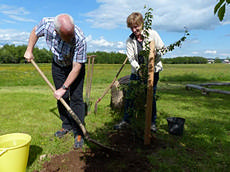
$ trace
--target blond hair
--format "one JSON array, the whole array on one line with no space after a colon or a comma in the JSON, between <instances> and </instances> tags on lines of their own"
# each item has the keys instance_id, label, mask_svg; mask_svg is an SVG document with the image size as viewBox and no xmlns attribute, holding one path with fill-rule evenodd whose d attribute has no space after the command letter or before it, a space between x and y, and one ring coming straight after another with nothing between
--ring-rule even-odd
<instances>
[{"instance_id":1,"label":"blond hair","mask_svg":"<svg viewBox=\"0 0 230 172\"><path fill-rule=\"evenodd\" d=\"M136 25L139 26L144 24L144 20L142 14L138 12L134 12L128 16L127 21L127 27L131 28L132 27Z\"/></svg>"}]
</instances>

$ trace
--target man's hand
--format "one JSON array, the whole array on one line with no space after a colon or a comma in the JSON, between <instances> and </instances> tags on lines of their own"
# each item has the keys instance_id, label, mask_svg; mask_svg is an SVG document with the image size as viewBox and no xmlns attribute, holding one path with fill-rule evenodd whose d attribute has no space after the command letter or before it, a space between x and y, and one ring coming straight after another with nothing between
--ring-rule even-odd
<instances>
[{"instance_id":1,"label":"man's hand","mask_svg":"<svg viewBox=\"0 0 230 172\"><path fill-rule=\"evenodd\" d=\"M59 89L55 91L53 95L54 95L54 97L58 100L60 100L65 93L66 91L66 89L60 88Z\"/></svg>"},{"instance_id":2,"label":"man's hand","mask_svg":"<svg viewBox=\"0 0 230 172\"><path fill-rule=\"evenodd\" d=\"M31 62L32 59L34 59L33 53L26 51L24 55L24 58L29 62Z\"/></svg>"}]
</instances>

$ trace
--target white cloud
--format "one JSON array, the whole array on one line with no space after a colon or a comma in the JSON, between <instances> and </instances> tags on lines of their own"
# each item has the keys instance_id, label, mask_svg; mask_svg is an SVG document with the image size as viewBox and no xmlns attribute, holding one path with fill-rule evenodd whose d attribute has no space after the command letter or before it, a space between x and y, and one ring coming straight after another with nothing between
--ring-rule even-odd
<instances>
[{"instance_id":1,"label":"white cloud","mask_svg":"<svg viewBox=\"0 0 230 172\"><path fill-rule=\"evenodd\" d=\"M89 52L96 51L105 51L109 52L113 51L118 52L124 52L126 46L125 43L120 41L116 42L107 41L104 37L100 37L99 39L95 39L95 41L92 37L92 35L90 35L86 37L86 39L88 46L88 50Z\"/></svg>"},{"instance_id":2,"label":"white cloud","mask_svg":"<svg viewBox=\"0 0 230 172\"><path fill-rule=\"evenodd\" d=\"M219 55L226 57L230 57L230 53L222 53Z\"/></svg>"},{"instance_id":3,"label":"white cloud","mask_svg":"<svg viewBox=\"0 0 230 172\"><path fill-rule=\"evenodd\" d=\"M19 7L19 8L11 6L5 5L1 5L0 7L1 13L5 14L6 15L26 15L30 13L23 8L24 7Z\"/></svg>"},{"instance_id":4,"label":"white cloud","mask_svg":"<svg viewBox=\"0 0 230 172\"><path fill-rule=\"evenodd\" d=\"M114 43L112 42L110 42L106 40L102 37L99 38L101 39L95 40L91 40L90 43L92 45L96 45L102 47L113 47L114 45Z\"/></svg>"},{"instance_id":5,"label":"white cloud","mask_svg":"<svg viewBox=\"0 0 230 172\"><path fill-rule=\"evenodd\" d=\"M11 20L7 20L3 19L2 22L5 23L9 23L12 24L17 22Z\"/></svg>"},{"instance_id":6,"label":"white cloud","mask_svg":"<svg viewBox=\"0 0 230 172\"><path fill-rule=\"evenodd\" d=\"M196 51L195 51L193 52L192 53L192 54L197 55L200 53Z\"/></svg>"},{"instance_id":7,"label":"white cloud","mask_svg":"<svg viewBox=\"0 0 230 172\"><path fill-rule=\"evenodd\" d=\"M10 23L14 23L14 21L26 22L35 22L35 20L26 18L25 16L30 14L30 12L29 12L22 7L17 7L5 5L3 4L2 6L0 3L0 14L2 14L8 17L8 19L6 19L0 20L0 21ZM12 19L13 21L11 21Z\"/></svg>"},{"instance_id":8,"label":"white cloud","mask_svg":"<svg viewBox=\"0 0 230 172\"><path fill-rule=\"evenodd\" d=\"M93 25L91 26L95 28L114 29L122 25L124 25L125 27L126 17L131 11L131 10L136 9L136 11L140 9L139 7L144 7L144 1L140 1L122 0L115 0L117 1L111 0L99 0L100 5L99 8L85 14L86 17L88 17L87 22L89 22Z\"/></svg>"},{"instance_id":9,"label":"white cloud","mask_svg":"<svg viewBox=\"0 0 230 172\"><path fill-rule=\"evenodd\" d=\"M16 30L10 29L0 29L0 45L9 44L13 44L18 45L27 44L29 36L30 33L26 32L17 32Z\"/></svg>"},{"instance_id":10,"label":"white cloud","mask_svg":"<svg viewBox=\"0 0 230 172\"><path fill-rule=\"evenodd\" d=\"M194 44L199 44L200 42L200 40L196 38L191 39L187 40L189 43Z\"/></svg>"},{"instance_id":11,"label":"white cloud","mask_svg":"<svg viewBox=\"0 0 230 172\"><path fill-rule=\"evenodd\" d=\"M207 50L203 53L208 54L217 54L217 51L215 50Z\"/></svg>"},{"instance_id":12,"label":"white cloud","mask_svg":"<svg viewBox=\"0 0 230 172\"><path fill-rule=\"evenodd\" d=\"M35 20L31 19L29 19L15 15L9 15L10 18L17 21L24 22L37 22Z\"/></svg>"},{"instance_id":13,"label":"white cloud","mask_svg":"<svg viewBox=\"0 0 230 172\"><path fill-rule=\"evenodd\" d=\"M145 13L144 6L145 4L154 9L153 14L154 15L153 22L153 27L159 29L169 31L183 31L185 25L189 30L194 29L213 29L216 25L220 25L217 16L213 16L213 11L216 1L205 1L195 0L191 1L177 0L166 0L156 1L142 0L144 1L136 0L116 0L118 1L110 0L99 0L98 3L100 3L98 8L84 15L89 18L86 20L91 23L93 27L97 28L112 29L117 28L121 26L125 26L126 18L130 13L134 11L138 11L143 14Z\"/></svg>"},{"instance_id":14,"label":"white cloud","mask_svg":"<svg viewBox=\"0 0 230 172\"><path fill-rule=\"evenodd\" d=\"M20 45L27 45L28 43L29 38L30 34L29 32L22 32L12 29L0 29L0 46L7 44L13 44L17 46ZM46 43L44 38L42 36L38 41L36 45L39 48L44 48L48 49L48 47Z\"/></svg>"},{"instance_id":15,"label":"white cloud","mask_svg":"<svg viewBox=\"0 0 230 172\"><path fill-rule=\"evenodd\" d=\"M103 37L101 37L98 39L93 40L92 35L90 35L86 37L86 39L88 46L88 52L98 51L102 51L111 52L111 51L124 53L125 51L125 47L126 47L124 42L117 41L117 42L108 41ZM28 41L30 33L28 32L20 32L16 30L10 29L0 29L0 46L4 45L5 44L26 45L28 44ZM44 48L48 49L44 38L42 36L38 41L36 45L36 46L40 48Z\"/></svg>"}]
</instances>

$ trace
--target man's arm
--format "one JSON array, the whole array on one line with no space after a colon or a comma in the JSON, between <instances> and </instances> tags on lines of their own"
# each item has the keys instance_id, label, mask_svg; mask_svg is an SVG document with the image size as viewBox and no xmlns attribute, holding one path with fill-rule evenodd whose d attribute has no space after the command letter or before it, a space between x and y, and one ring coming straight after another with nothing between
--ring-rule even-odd
<instances>
[{"instance_id":1,"label":"man's arm","mask_svg":"<svg viewBox=\"0 0 230 172\"><path fill-rule=\"evenodd\" d=\"M82 65L82 64L77 62L73 62L73 67L66 80L63 85L67 88L71 87L70 86L75 80L78 76L80 72ZM58 100L65 94L66 90L67 89L65 89L62 87L58 89L54 92L54 97Z\"/></svg>"},{"instance_id":2,"label":"man's arm","mask_svg":"<svg viewBox=\"0 0 230 172\"><path fill-rule=\"evenodd\" d=\"M24 53L24 58L29 62L32 60L30 59L34 59L33 52L34 47L38 39L38 38L35 33L35 31L36 27L34 27L30 34L30 35L27 48L25 54Z\"/></svg>"}]
</instances>

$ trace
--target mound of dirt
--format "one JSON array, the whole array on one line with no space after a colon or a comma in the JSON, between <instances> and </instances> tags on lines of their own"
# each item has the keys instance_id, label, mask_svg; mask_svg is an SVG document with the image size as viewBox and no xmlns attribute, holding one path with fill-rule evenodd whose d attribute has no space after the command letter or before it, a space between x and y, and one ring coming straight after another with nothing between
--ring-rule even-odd
<instances>
[{"instance_id":1,"label":"mound of dirt","mask_svg":"<svg viewBox=\"0 0 230 172\"><path fill-rule=\"evenodd\" d=\"M133 134L126 132L116 132L112 133L109 133L108 136L111 146L115 148L120 150L120 152L114 152L98 148L83 150L82 149L76 150L71 150L70 152L60 155L56 155L52 157L50 161L43 164L43 168L40 172L130 172L128 171L137 172L150 172L154 168L156 169L157 167L153 167L149 162L146 155L151 154L155 152L161 147L165 145L165 144L160 143L160 141L153 137L151 145L147 147L143 145L143 140L138 138ZM142 154L141 152L136 150L141 149Z\"/></svg>"}]
</instances>

